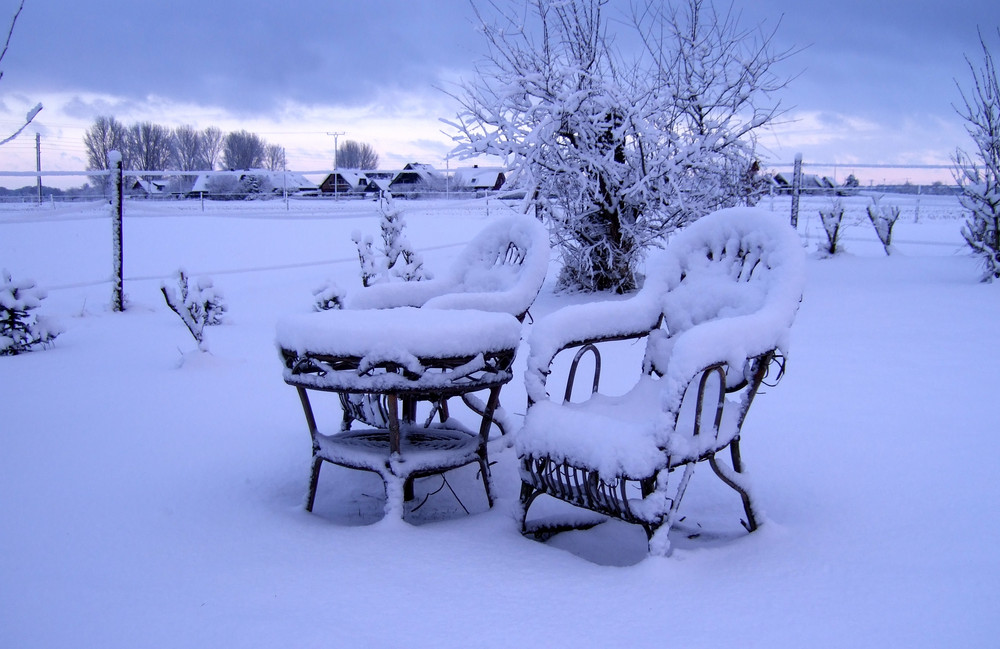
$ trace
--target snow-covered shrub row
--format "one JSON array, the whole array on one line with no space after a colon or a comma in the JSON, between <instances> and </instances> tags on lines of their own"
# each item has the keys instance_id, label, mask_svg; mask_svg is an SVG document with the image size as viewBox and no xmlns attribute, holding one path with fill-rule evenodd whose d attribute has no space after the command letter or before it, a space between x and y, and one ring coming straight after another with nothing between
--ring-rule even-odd
<instances>
[{"instance_id":1,"label":"snow-covered shrub row","mask_svg":"<svg viewBox=\"0 0 1000 649\"><path fill-rule=\"evenodd\" d=\"M14 355L31 350L37 346L49 344L63 330L51 319L34 313L46 295L45 291L37 287L34 280L28 279L15 281L7 270L3 269L0 273L0 355Z\"/></svg>"}]
</instances>

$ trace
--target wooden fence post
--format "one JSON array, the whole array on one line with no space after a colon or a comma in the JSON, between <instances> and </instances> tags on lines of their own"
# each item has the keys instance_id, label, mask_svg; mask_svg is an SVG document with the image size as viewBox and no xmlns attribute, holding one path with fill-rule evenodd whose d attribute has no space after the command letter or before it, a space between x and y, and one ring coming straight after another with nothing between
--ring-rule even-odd
<instances>
[{"instance_id":1,"label":"wooden fence post","mask_svg":"<svg viewBox=\"0 0 1000 649\"><path fill-rule=\"evenodd\" d=\"M113 266L112 279L112 311L121 312L124 308L123 283L123 238L122 234L123 212L123 179L122 158L120 152L112 151L109 155L110 168L109 169L111 193L112 241Z\"/></svg>"},{"instance_id":2,"label":"wooden fence post","mask_svg":"<svg viewBox=\"0 0 1000 649\"><path fill-rule=\"evenodd\" d=\"M795 157L794 164L794 168L792 186L792 193L790 223L793 228L797 228L799 208L799 201L802 184L802 154L798 153Z\"/></svg>"}]
</instances>

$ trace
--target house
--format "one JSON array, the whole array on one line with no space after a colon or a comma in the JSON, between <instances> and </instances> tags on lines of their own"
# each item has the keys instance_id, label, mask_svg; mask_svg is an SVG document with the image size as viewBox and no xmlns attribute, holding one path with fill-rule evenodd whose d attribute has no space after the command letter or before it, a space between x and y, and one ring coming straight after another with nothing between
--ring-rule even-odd
<instances>
[{"instance_id":1,"label":"house","mask_svg":"<svg viewBox=\"0 0 1000 649\"><path fill-rule=\"evenodd\" d=\"M390 190L394 195L431 191L438 191L443 190L446 184L442 175L429 165L418 163L408 163L392 180L389 185Z\"/></svg>"},{"instance_id":2,"label":"house","mask_svg":"<svg viewBox=\"0 0 1000 649\"><path fill-rule=\"evenodd\" d=\"M816 194L820 194L833 193L838 187L835 181L825 176L821 177L814 174L802 174L800 188L803 193ZM773 176L772 180L778 193L791 193L793 188L793 176L789 174L778 173Z\"/></svg>"},{"instance_id":3,"label":"house","mask_svg":"<svg viewBox=\"0 0 1000 649\"><path fill-rule=\"evenodd\" d=\"M156 179L147 180L140 178L136 178L130 186L129 184L128 193L134 196L157 197L163 197L170 196L169 182L165 179L160 178Z\"/></svg>"},{"instance_id":4,"label":"house","mask_svg":"<svg viewBox=\"0 0 1000 649\"><path fill-rule=\"evenodd\" d=\"M339 169L332 173L327 175L325 179L320 183L319 187L321 194L343 194L361 192L365 191L369 182L365 171L361 170L343 169Z\"/></svg>"},{"instance_id":5,"label":"house","mask_svg":"<svg viewBox=\"0 0 1000 649\"><path fill-rule=\"evenodd\" d=\"M198 176L187 195L195 197L201 196L210 197L238 197L250 195L270 194L279 196L283 194L306 194L318 192L318 186L296 172L259 169L248 170L234 170L204 173Z\"/></svg>"},{"instance_id":6,"label":"house","mask_svg":"<svg viewBox=\"0 0 1000 649\"><path fill-rule=\"evenodd\" d=\"M492 191L499 190L506 181L505 170L500 167L481 167L476 164L472 167L460 168L455 171L452 177L451 188L456 189L470 189L476 191Z\"/></svg>"}]
</instances>

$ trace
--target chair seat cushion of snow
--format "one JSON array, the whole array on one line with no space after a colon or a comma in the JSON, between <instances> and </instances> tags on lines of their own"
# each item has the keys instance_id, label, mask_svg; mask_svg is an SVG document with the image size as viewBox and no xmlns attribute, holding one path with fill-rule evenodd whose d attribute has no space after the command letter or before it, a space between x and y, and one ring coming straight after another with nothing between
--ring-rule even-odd
<instances>
[{"instance_id":1,"label":"chair seat cushion of snow","mask_svg":"<svg viewBox=\"0 0 1000 649\"><path fill-rule=\"evenodd\" d=\"M645 478L668 466L678 466L728 445L738 433L737 404L730 404L718 430L702 430L697 436L693 434L695 410L692 402L681 413L676 424L661 402L662 381L654 376L642 376L634 388L622 396L595 395L584 403L559 404L549 401L533 404L517 437L516 447L522 456L546 457L556 462L591 468L603 476L620 476L634 480Z\"/></svg>"}]
</instances>

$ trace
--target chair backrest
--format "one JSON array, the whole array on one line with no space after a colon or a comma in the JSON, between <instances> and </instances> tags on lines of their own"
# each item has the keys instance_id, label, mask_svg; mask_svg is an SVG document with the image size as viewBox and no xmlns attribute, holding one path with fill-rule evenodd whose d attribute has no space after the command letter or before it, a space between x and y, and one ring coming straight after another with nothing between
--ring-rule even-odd
<instances>
[{"instance_id":1,"label":"chair backrest","mask_svg":"<svg viewBox=\"0 0 1000 649\"><path fill-rule=\"evenodd\" d=\"M393 282L378 284L347 294L344 305L349 309L381 309L405 306L446 309L475 309L494 312L506 312L522 320L539 292L546 276L550 258L550 252L547 229L536 219L526 215L514 215L494 219L470 241L446 273L433 279L416 282Z\"/></svg>"},{"instance_id":2,"label":"chair backrest","mask_svg":"<svg viewBox=\"0 0 1000 649\"><path fill-rule=\"evenodd\" d=\"M495 220L474 237L456 260L449 272L449 280L453 288L447 293L431 298L423 305L427 308L456 309L468 308L509 313L523 319L540 290L545 279L550 259L548 232L537 219L523 215L513 215Z\"/></svg>"},{"instance_id":3,"label":"chair backrest","mask_svg":"<svg viewBox=\"0 0 1000 649\"><path fill-rule=\"evenodd\" d=\"M773 213L755 208L731 208L712 213L690 225L671 239L644 290L662 291L663 328L650 337L647 353L647 367L662 373L666 380L665 405L672 409L679 408L684 390L700 371L715 364L723 364L742 373L751 361L772 350L787 351L789 333L802 297L805 275L805 256L801 241L794 230Z\"/></svg>"}]
</instances>

